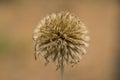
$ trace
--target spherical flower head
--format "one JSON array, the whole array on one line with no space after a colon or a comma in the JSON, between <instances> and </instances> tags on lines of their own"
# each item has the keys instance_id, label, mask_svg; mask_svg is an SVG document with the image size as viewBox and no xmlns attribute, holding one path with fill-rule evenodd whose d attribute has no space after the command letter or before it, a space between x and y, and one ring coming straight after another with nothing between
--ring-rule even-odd
<instances>
[{"instance_id":1,"label":"spherical flower head","mask_svg":"<svg viewBox=\"0 0 120 80\"><path fill-rule=\"evenodd\" d=\"M87 30L85 25L81 22L79 18L73 15L68 12L62 12L58 13L54 13L44 18L37 27L34 32L34 34L33 38L35 42L35 56L37 59L38 55L39 55L43 56L48 63L51 59L56 65L58 69L59 68L61 67L61 62L63 62L63 65L68 64L73 64L71 65L77 64L80 60L82 56L82 55L86 54L85 46L86 48L88 45L87 41L89 40L89 37L87 36L88 30Z\"/></svg>"}]
</instances>

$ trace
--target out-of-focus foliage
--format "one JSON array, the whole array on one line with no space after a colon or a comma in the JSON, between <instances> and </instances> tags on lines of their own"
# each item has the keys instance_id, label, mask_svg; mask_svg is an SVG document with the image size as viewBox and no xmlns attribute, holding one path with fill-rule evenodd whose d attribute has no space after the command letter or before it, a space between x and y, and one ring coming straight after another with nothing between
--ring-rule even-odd
<instances>
[{"instance_id":1,"label":"out-of-focus foliage","mask_svg":"<svg viewBox=\"0 0 120 80\"><path fill-rule=\"evenodd\" d=\"M10 46L10 42L8 37L4 35L0 34L0 53L8 51L8 50Z\"/></svg>"},{"instance_id":2,"label":"out-of-focus foliage","mask_svg":"<svg viewBox=\"0 0 120 80\"><path fill-rule=\"evenodd\" d=\"M0 0L0 3L10 3L16 1L14 0Z\"/></svg>"}]
</instances>

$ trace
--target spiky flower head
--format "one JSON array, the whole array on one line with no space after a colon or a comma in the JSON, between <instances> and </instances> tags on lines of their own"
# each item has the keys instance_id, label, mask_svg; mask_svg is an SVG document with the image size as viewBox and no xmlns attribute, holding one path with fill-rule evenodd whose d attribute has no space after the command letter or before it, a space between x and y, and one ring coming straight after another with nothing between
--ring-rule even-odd
<instances>
[{"instance_id":1,"label":"spiky flower head","mask_svg":"<svg viewBox=\"0 0 120 80\"><path fill-rule=\"evenodd\" d=\"M35 42L35 57L39 56L37 55L42 55L48 63L51 59L57 66L57 68L59 68L61 67L61 63L63 63L63 67L66 64L71 64L73 65L79 62L83 54L84 55L86 52L85 47L89 46L88 45L87 40L88 42L89 37L86 35L88 32L85 25L81 22L79 18L73 15L68 12L62 12L58 13L54 13L44 18L37 27L34 32L34 34L33 38Z\"/></svg>"}]
</instances>

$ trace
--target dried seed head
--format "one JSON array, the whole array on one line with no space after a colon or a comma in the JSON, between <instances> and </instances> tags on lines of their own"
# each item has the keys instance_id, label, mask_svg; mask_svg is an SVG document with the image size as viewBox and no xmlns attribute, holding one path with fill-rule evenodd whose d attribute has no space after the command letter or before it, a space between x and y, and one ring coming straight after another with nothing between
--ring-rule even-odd
<instances>
[{"instance_id":1,"label":"dried seed head","mask_svg":"<svg viewBox=\"0 0 120 80\"><path fill-rule=\"evenodd\" d=\"M89 37L86 35L88 32L85 25L82 23L78 17L72 15L68 12L61 12L59 13L54 13L44 18L41 22L37 27L34 32L34 34L33 38L35 42L35 57L39 56L37 55L42 55L46 60L48 63L50 59L51 60L57 65L57 68L60 68L61 66L61 62L63 62L63 65L68 64L73 64L73 65L79 62L83 54L84 55L86 52L85 47L89 46L88 45L87 41L89 40Z\"/></svg>"}]
</instances>

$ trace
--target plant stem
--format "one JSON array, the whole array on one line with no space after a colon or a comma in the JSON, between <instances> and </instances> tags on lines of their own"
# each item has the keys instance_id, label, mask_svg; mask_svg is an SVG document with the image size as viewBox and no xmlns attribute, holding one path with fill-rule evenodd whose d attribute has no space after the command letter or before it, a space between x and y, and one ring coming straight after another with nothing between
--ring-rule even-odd
<instances>
[{"instance_id":1,"label":"plant stem","mask_svg":"<svg viewBox=\"0 0 120 80\"><path fill-rule=\"evenodd\" d=\"M63 58L62 56L61 65L61 80L64 80L64 67L63 62Z\"/></svg>"}]
</instances>

